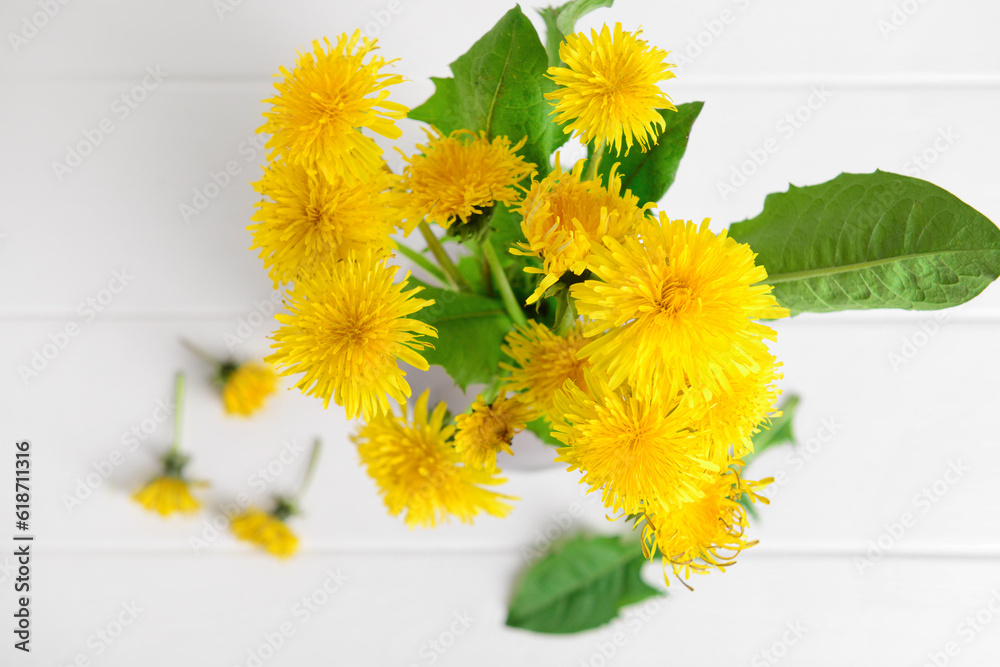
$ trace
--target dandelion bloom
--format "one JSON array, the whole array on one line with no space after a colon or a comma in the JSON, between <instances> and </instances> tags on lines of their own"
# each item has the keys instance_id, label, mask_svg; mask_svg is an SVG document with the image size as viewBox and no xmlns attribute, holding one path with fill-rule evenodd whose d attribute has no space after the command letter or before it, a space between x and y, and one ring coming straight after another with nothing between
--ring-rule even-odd
<instances>
[{"instance_id":1,"label":"dandelion bloom","mask_svg":"<svg viewBox=\"0 0 1000 667\"><path fill-rule=\"evenodd\" d=\"M444 425L447 404L441 403L428 415L429 389L416 400L412 421L408 420L406 404L400 402L401 415L390 414L378 416L370 420L352 437L370 477L374 479L390 515L396 516L405 512L404 521L408 527L433 527L448 520L453 516L466 523L472 523L474 517L482 512L499 517L505 516L512 507L503 501L515 499L483 487L497 485L506 481L491 470L480 470L465 465L449 440L455 431L455 425Z\"/></svg>"},{"instance_id":2,"label":"dandelion bloom","mask_svg":"<svg viewBox=\"0 0 1000 667\"><path fill-rule=\"evenodd\" d=\"M556 395L554 412L561 417L554 423L553 436L565 445L558 450L558 461L569 464L568 470L580 470L583 474L581 480L594 490L601 489L605 505L612 510L633 514L641 513L649 503L670 508L700 498L702 482L718 473L719 466L708 459L708 444L703 434L691 431L698 415L687 401L669 392L665 383L628 389L622 387L613 390L599 375L587 373L588 396L570 381Z\"/></svg>"},{"instance_id":3,"label":"dandelion bloom","mask_svg":"<svg viewBox=\"0 0 1000 667\"><path fill-rule=\"evenodd\" d=\"M498 202L511 205L520 197L515 187L520 181L531 174L536 166L515 154L525 143L524 137L515 145L506 137L487 138L484 131L477 134L468 130L458 130L446 137L436 129L432 132L425 130L428 136L428 145L417 145L418 153L409 158L403 157L407 162L397 204L402 218L407 221L405 228L408 234L424 217L446 229L457 220L467 223L472 215L481 213Z\"/></svg>"},{"instance_id":4,"label":"dandelion bloom","mask_svg":"<svg viewBox=\"0 0 1000 667\"><path fill-rule=\"evenodd\" d=\"M580 353L589 356L595 368L607 373L611 387L627 380L634 386L651 384L660 371L666 369L673 390L680 391L690 384L709 399L714 392L725 388L729 375L744 375L759 370L763 339L774 340L775 331L753 319L787 317L788 310L780 307L764 281L768 276L763 266L755 265L751 248L728 237L725 231L717 235L708 229L708 219L699 226L683 221L671 221L661 212L659 223L647 219L640 227L639 237L628 237L622 242L607 238L607 247L595 246L589 265L596 278L570 287L578 312L587 319L584 335L594 338Z\"/></svg>"},{"instance_id":5,"label":"dandelion bloom","mask_svg":"<svg viewBox=\"0 0 1000 667\"><path fill-rule=\"evenodd\" d=\"M273 335L275 353L266 358L284 375L303 373L296 386L305 393L322 398L326 408L331 399L345 408L348 419L363 415L366 420L389 409L388 397L401 402L411 394L398 360L427 371L428 363L419 352L430 345L417 337L438 335L433 327L407 317L435 302L414 297L422 288L405 289L407 274L399 284L392 282L398 267L386 265L386 258L370 250L317 271L314 275L300 278L286 297L287 313L278 313L276 318L282 326Z\"/></svg>"},{"instance_id":6,"label":"dandelion bloom","mask_svg":"<svg viewBox=\"0 0 1000 667\"><path fill-rule=\"evenodd\" d=\"M361 133L363 128L389 139L397 139L402 135L394 120L406 117L409 108L389 100L387 87L404 81L401 75L381 73L381 69L393 62L373 55L365 63L365 58L377 48L376 41L363 36L357 29L350 37L345 33L338 37L334 46L324 37L323 44L314 40L312 52L301 53L293 70L280 69L282 80L274 84L277 95L266 100L273 107L263 114L267 122L257 131L271 135L266 145L271 161L280 156L288 162L317 170L330 180L347 175L360 179L382 169L382 151L373 139Z\"/></svg>"},{"instance_id":7,"label":"dandelion bloom","mask_svg":"<svg viewBox=\"0 0 1000 667\"><path fill-rule=\"evenodd\" d=\"M753 435L769 424L772 417L780 416L780 412L776 412L776 402L781 393L775 383L783 377L778 370L782 366L763 346L756 352L758 369L745 374L727 373L725 387L713 395L706 403L706 414L695 427L709 434L713 449L712 459L721 462L729 458L739 458L753 451Z\"/></svg>"},{"instance_id":8,"label":"dandelion bloom","mask_svg":"<svg viewBox=\"0 0 1000 667\"><path fill-rule=\"evenodd\" d=\"M481 394L472 405L469 412L456 416L455 448L466 465L475 468L489 470L495 470L498 451L502 451L513 455L510 446L513 436L525 428L526 424L534 418L534 411L531 406L514 399L508 399L503 391L492 404L486 404Z\"/></svg>"},{"instance_id":9,"label":"dandelion bloom","mask_svg":"<svg viewBox=\"0 0 1000 667\"><path fill-rule=\"evenodd\" d=\"M507 334L502 352L512 359L512 364L501 362L500 366L509 373L503 380L503 389L519 392L519 398L550 418L554 405L554 395L569 380L586 392L584 370L590 366L589 361L578 354L587 342L583 335L583 325L579 322L564 336L560 336L544 325L530 319L525 327L517 327Z\"/></svg>"},{"instance_id":10,"label":"dandelion bloom","mask_svg":"<svg viewBox=\"0 0 1000 667\"><path fill-rule=\"evenodd\" d=\"M678 508L654 509L644 515L642 540L644 557L651 559L660 553L664 566L671 565L675 575L688 578L691 573L704 574L714 568L723 571L734 564L736 556L744 549L754 546L758 542L745 539L745 532L748 525L745 507L739 501L744 492L753 501L769 502L755 492L773 480L769 478L758 482L742 480L737 472L730 468L705 483L702 488L702 497Z\"/></svg>"},{"instance_id":11,"label":"dandelion bloom","mask_svg":"<svg viewBox=\"0 0 1000 667\"><path fill-rule=\"evenodd\" d=\"M560 124L571 121L563 130L567 133L574 132L585 144L597 140L615 148L616 155L620 155L623 139L628 153L635 142L646 152L650 143L656 144L658 131L665 127L665 122L656 109L676 110L669 98L659 89L659 83L675 77L669 69L675 66L665 62L668 52L650 46L638 37L642 31L626 32L618 22L612 34L606 24L600 33L592 29L590 38L584 33L567 35L559 50L560 59L567 67L549 67L548 76L559 88L545 96L556 103L552 113Z\"/></svg>"},{"instance_id":12,"label":"dandelion bloom","mask_svg":"<svg viewBox=\"0 0 1000 667\"><path fill-rule=\"evenodd\" d=\"M391 248L390 235L394 232L395 220L393 211L389 206L389 190L395 179L389 172L379 171L361 180L336 176L329 179L296 164L279 160L268 165L261 180L253 185L263 197L251 219L257 223L247 227L254 237L250 250L260 249L259 255L276 287L281 283L293 282L300 274L311 275L322 265L346 259L351 252L359 253L370 247L385 251Z\"/></svg>"},{"instance_id":13,"label":"dandelion bloom","mask_svg":"<svg viewBox=\"0 0 1000 667\"><path fill-rule=\"evenodd\" d=\"M295 554L298 550L299 542L297 537L281 518L255 508L249 508L247 511L235 517L232 521L231 528L235 536L239 539L261 547L274 556L281 558L287 558Z\"/></svg>"},{"instance_id":14,"label":"dandelion bloom","mask_svg":"<svg viewBox=\"0 0 1000 667\"><path fill-rule=\"evenodd\" d=\"M195 513L200 507L200 503L191 495L189 482L180 477L169 475L164 475L155 478L133 495L133 499L142 505L147 510L156 512L165 517L173 513Z\"/></svg>"},{"instance_id":15,"label":"dandelion bloom","mask_svg":"<svg viewBox=\"0 0 1000 667\"><path fill-rule=\"evenodd\" d=\"M618 240L635 231L649 205L638 207L639 200L628 191L621 193L621 178L612 167L606 189L598 176L597 180L582 180L584 161L579 161L571 172L562 171L557 156L554 170L542 180L532 183L517 211L523 216L521 226L526 242L520 242L509 251L513 254L538 257L543 261L543 268L525 267L525 272L545 275L535 291L526 301L533 304L568 271L580 276L587 267L587 259L594 248L601 245L607 237Z\"/></svg>"},{"instance_id":16,"label":"dandelion bloom","mask_svg":"<svg viewBox=\"0 0 1000 667\"><path fill-rule=\"evenodd\" d=\"M222 383L222 396L224 407L227 413L232 415L249 416L263 407L268 397L275 391L277 384L277 376L273 368L267 364L245 363L238 366L228 368L224 366Z\"/></svg>"}]
</instances>

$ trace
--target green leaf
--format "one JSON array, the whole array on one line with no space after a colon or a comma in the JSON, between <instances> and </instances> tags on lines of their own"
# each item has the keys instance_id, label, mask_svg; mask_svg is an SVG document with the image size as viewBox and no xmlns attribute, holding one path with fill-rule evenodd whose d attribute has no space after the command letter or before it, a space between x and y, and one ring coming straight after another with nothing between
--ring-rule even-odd
<instances>
[{"instance_id":1,"label":"green leaf","mask_svg":"<svg viewBox=\"0 0 1000 667\"><path fill-rule=\"evenodd\" d=\"M662 109L658 111L666 123L664 130L658 135L658 142L645 152L635 145L626 156L617 156L608 148L602 157L598 170L602 177L603 183L607 184L610 171L614 163L619 163L618 173L622 178L622 188L631 190L639 199L640 205L659 202L673 183L681 160L685 153L692 126L703 108L704 103L699 101L679 105L676 112ZM592 145L589 152L593 151Z\"/></svg>"},{"instance_id":2,"label":"green leaf","mask_svg":"<svg viewBox=\"0 0 1000 667\"><path fill-rule=\"evenodd\" d=\"M536 30L519 6L515 6L488 32L450 66L454 79L435 79L436 93L422 105L410 112L409 117L433 124L445 133L462 127L477 132L484 130L488 137L506 136L515 144L526 136L528 142L519 152L528 160L536 164L540 173L545 174L549 169L549 156L555 136L550 129L554 125L549 118L550 105L542 95L552 89L552 83L544 77L547 66L547 56Z\"/></svg>"},{"instance_id":3,"label":"green leaf","mask_svg":"<svg viewBox=\"0 0 1000 667\"><path fill-rule=\"evenodd\" d=\"M534 26L516 5L465 54L450 65L456 80L456 87L471 130L485 130L489 137L506 136L514 143L527 136L527 144L520 150L524 157L537 165L540 171L547 171L549 150L546 144L550 105L543 97L548 80L544 77L547 67L547 57Z\"/></svg>"},{"instance_id":4,"label":"green leaf","mask_svg":"<svg viewBox=\"0 0 1000 667\"><path fill-rule=\"evenodd\" d=\"M580 18L594 10L603 7L612 7L614 0L571 0L558 7L549 7L538 10L546 25L546 49L549 59L549 66L559 66L561 62L559 56L559 46L566 36L575 32L575 24Z\"/></svg>"},{"instance_id":5,"label":"green leaf","mask_svg":"<svg viewBox=\"0 0 1000 667\"><path fill-rule=\"evenodd\" d=\"M525 238L521 229L522 216L514 210L509 209L504 203L496 203L493 208L493 212L490 222L492 231L490 237L491 241L496 249L502 263L507 266L515 262L519 256L511 255L509 251L517 241L524 242Z\"/></svg>"},{"instance_id":6,"label":"green leaf","mask_svg":"<svg viewBox=\"0 0 1000 667\"><path fill-rule=\"evenodd\" d=\"M959 305L973 298L1000 274L1000 230L985 216L938 186L911 177L879 171L869 174L843 174L826 183L805 187L790 186L788 192L768 195L759 216L730 226L730 237L750 245L769 274L767 279L781 305L795 311L826 312L851 309L898 308L929 310Z\"/></svg>"},{"instance_id":7,"label":"green leaf","mask_svg":"<svg viewBox=\"0 0 1000 667\"><path fill-rule=\"evenodd\" d=\"M525 425L527 429L533 433L546 444L559 447L564 445L551 435L551 422L545 417L541 417Z\"/></svg>"},{"instance_id":8,"label":"green leaf","mask_svg":"<svg viewBox=\"0 0 1000 667\"><path fill-rule=\"evenodd\" d=\"M410 317L437 327L438 338L432 341L435 349L424 350L422 354L430 364L442 366L453 380L464 390L469 384L476 383L488 384L499 371L498 364L502 355L500 348L506 334L513 326L500 301L477 295L430 287L419 293L419 298L434 299L436 303L417 312Z\"/></svg>"},{"instance_id":9,"label":"green leaf","mask_svg":"<svg viewBox=\"0 0 1000 667\"><path fill-rule=\"evenodd\" d=\"M742 457L745 467L765 450L775 446L787 443L792 445L796 444L793 428L793 420L800 398L796 395L791 395L785 399L780 407L782 415L772 420L770 426L754 434L753 438L754 452ZM739 500L751 518L758 519L758 513L755 505L747 494L743 493Z\"/></svg>"},{"instance_id":10,"label":"green leaf","mask_svg":"<svg viewBox=\"0 0 1000 667\"><path fill-rule=\"evenodd\" d=\"M567 634L595 628L613 620L621 607L664 593L642 581L640 571L645 562L639 545L634 542L626 542L617 537L588 537L579 535L554 548L545 557L530 567L515 592L508 614L507 625L543 633Z\"/></svg>"},{"instance_id":11,"label":"green leaf","mask_svg":"<svg viewBox=\"0 0 1000 667\"><path fill-rule=\"evenodd\" d=\"M484 279L483 266L481 256L477 253L469 255L464 255L457 260L456 267L466 280L474 293L490 298L492 298L492 284L487 284Z\"/></svg>"},{"instance_id":12,"label":"green leaf","mask_svg":"<svg viewBox=\"0 0 1000 667\"><path fill-rule=\"evenodd\" d=\"M789 395L780 406L781 416L771 420L770 426L754 434L753 439L754 452L741 458L747 466L752 459L758 456L764 451L772 447L787 443L795 445L795 438L793 428L793 421L800 399L799 395Z\"/></svg>"},{"instance_id":13,"label":"green leaf","mask_svg":"<svg viewBox=\"0 0 1000 667\"><path fill-rule=\"evenodd\" d=\"M435 93L423 104L411 110L408 114L409 118L428 123L447 135L455 130L463 128L465 120L462 115L460 99L455 80L451 78L445 78L431 77L431 81L435 84Z\"/></svg>"}]
</instances>

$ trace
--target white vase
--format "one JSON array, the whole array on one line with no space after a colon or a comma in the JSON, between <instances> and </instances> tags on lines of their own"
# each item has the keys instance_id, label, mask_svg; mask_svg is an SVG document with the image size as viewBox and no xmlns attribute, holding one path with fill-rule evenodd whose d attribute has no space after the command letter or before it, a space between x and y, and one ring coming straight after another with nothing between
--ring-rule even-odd
<instances>
[{"instance_id":1,"label":"white vase","mask_svg":"<svg viewBox=\"0 0 1000 667\"><path fill-rule=\"evenodd\" d=\"M426 372L421 372L414 369L408 369L406 379L410 381L411 391L410 407L425 389L430 389L429 409L441 401L445 401L453 414L460 414L468 408L482 389L483 385L470 385L464 393L440 367L433 366ZM543 442L533 433L525 431L515 436L512 443L513 456L502 452L499 456L498 463L502 470L533 471L563 467L567 464L555 462L556 447Z\"/></svg>"}]
</instances>

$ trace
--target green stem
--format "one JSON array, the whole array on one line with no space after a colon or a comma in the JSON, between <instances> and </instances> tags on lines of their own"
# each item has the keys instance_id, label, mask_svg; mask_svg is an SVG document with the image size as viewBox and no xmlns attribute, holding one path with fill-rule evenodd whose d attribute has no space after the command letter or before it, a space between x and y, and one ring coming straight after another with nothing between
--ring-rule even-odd
<instances>
[{"instance_id":1,"label":"green stem","mask_svg":"<svg viewBox=\"0 0 1000 667\"><path fill-rule=\"evenodd\" d=\"M181 337L181 344L203 361L214 367L220 365L220 361L186 339Z\"/></svg>"},{"instance_id":2,"label":"green stem","mask_svg":"<svg viewBox=\"0 0 1000 667\"><path fill-rule=\"evenodd\" d=\"M413 250L404 244L397 242L396 245L401 254L410 259L416 264L436 279L442 284L446 284L448 281L444 273L421 253Z\"/></svg>"},{"instance_id":3,"label":"green stem","mask_svg":"<svg viewBox=\"0 0 1000 667\"><path fill-rule=\"evenodd\" d=\"M170 452L175 453L179 452L181 443L182 423L183 402L185 390L185 375L180 371L176 376L175 383L174 434L173 443Z\"/></svg>"},{"instance_id":4,"label":"green stem","mask_svg":"<svg viewBox=\"0 0 1000 667\"><path fill-rule=\"evenodd\" d=\"M506 310L514 323L522 327L527 325L527 319L515 296L491 241L486 237L480 244L485 258L491 270L496 285L499 291Z\"/></svg>"},{"instance_id":5,"label":"green stem","mask_svg":"<svg viewBox=\"0 0 1000 667\"><path fill-rule=\"evenodd\" d=\"M426 222L421 221L418 226L429 248L448 279L450 286L454 289L472 292L471 288L466 281L445 251L439 240L435 236Z\"/></svg>"},{"instance_id":6,"label":"green stem","mask_svg":"<svg viewBox=\"0 0 1000 667\"><path fill-rule=\"evenodd\" d=\"M570 295L570 289L567 287L558 293L557 298L557 305L555 322L556 326L556 333L561 336L566 336L574 326L577 320L577 314Z\"/></svg>"},{"instance_id":7,"label":"green stem","mask_svg":"<svg viewBox=\"0 0 1000 667\"><path fill-rule=\"evenodd\" d=\"M605 149L606 143L604 139L600 139L596 145L593 154L588 162L585 180L596 180L598 168L601 162Z\"/></svg>"},{"instance_id":8,"label":"green stem","mask_svg":"<svg viewBox=\"0 0 1000 667\"><path fill-rule=\"evenodd\" d=\"M296 506L298 504L311 482L314 476L322 444L320 438L315 438L305 474L294 497Z\"/></svg>"},{"instance_id":9,"label":"green stem","mask_svg":"<svg viewBox=\"0 0 1000 667\"><path fill-rule=\"evenodd\" d=\"M495 297L495 290L492 278L492 273L489 262L483 253L482 272L483 278L488 297L493 298Z\"/></svg>"}]
</instances>

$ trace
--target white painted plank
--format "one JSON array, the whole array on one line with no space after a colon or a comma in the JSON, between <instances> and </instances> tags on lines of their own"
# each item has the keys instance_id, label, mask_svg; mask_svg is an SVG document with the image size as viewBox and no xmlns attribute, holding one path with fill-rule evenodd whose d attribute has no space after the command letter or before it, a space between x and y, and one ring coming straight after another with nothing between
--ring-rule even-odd
<instances>
[{"instance_id":1,"label":"white painted plank","mask_svg":"<svg viewBox=\"0 0 1000 667\"><path fill-rule=\"evenodd\" d=\"M249 183L257 178L263 153L252 143L267 86L214 90L209 86L184 86L167 81L122 121L111 105L123 89L114 85L17 85L17 99L33 102L0 108L0 123L20 130L9 138L9 159L0 164L0 175L12 194L0 203L0 280L20 286L0 298L0 316L74 313L81 301L96 295L122 267L136 279L106 307L109 313L240 313L271 290L245 229L257 198ZM707 100L676 182L661 206L671 217L692 219L711 217L717 227L758 214L767 193L830 179L842 171L867 172L877 168L919 175L948 189L992 219L1000 220L993 165L1000 148L993 110L1000 104L1000 93L956 90L928 98L923 90L877 91L827 88L834 95L797 130L783 121L784 115L804 109L811 96L808 86L796 92L754 91L728 92L714 88L685 86L675 100ZM106 117L116 127L75 170L57 179L52 162L64 163L68 145L77 144ZM217 193L211 175L223 172L229 162L237 175L187 223L179 207L195 205L195 191ZM1000 316L1000 292L993 288L963 309L965 314ZM406 121L402 149L409 151L421 135L418 123ZM933 163L921 172L911 158L926 152ZM760 169L747 160L776 145ZM734 185L734 191L720 193L720 184ZM418 102L426 90L408 101ZM743 183L739 170L750 174ZM953 138L938 141L939 133Z\"/></svg>"},{"instance_id":2,"label":"white painted plank","mask_svg":"<svg viewBox=\"0 0 1000 667\"><path fill-rule=\"evenodd\" d=\"M40 543L36 566L34 664L70 665L79 653L106 667L134 665L156 656L157 664L253 665L253 653L269 667L315 664L429 665L660 664L798 664L818 666L908 664L921 665L953 641L958 654L948 665L988 665L1000 649L996 597L1000 595L1000 571L994 561L951 559L893 559L879 572L859 578L849 558L751 557L725 573L699 578L693 594L674 584L668 597L647 601L610 626L571 636L545 636L504 627L505 602L522 564L515 554L409 554L387 551L302 557L284 565L256 556L199 559L179 556L46 553ZM118 634L117 619L130 621L131 604L135 621ZM964 619L983 614L979 632ZM118 635L110 646L100 639L101 631ZM312 612L301 601L313 597ZM268 638L280 648L269 652ZM650 567L650 581L660 575Z\"/></svg>"},{"instance_id":3,"label":"white painted plank","mask_svg":"<svg viewBox=\"0 0 1000 667\"><path fill-rule=\"evenodd\" d=\"M0 50L0 75L19 77L54 76L128 76L134 68L157 63L180 76L265 79L314 39L360 28L381 40L388 55L404 57L404 70L413 80L440 74L514 4L508 0L456 3L445 0L366 0L359 2L314 3L303 0L280 3L187 0L148 6L105 0L59 5L52 19L37 18L40 3L30 0L10 0L0 10L6 45ZM940 3L851 0L839 3L743 0L658 5L631 0L617 2L614 9L597 12L581 22L581 29L620 21L631 30L643 26L647 40L672 52L685 73L694 76L782 77L801 75L910 75L998 74L1000 64L992 30L1000 16L996 3L968 0ZM218 12L216 6L237 5L234 12ZM529 2L523 8L541 26ZM34 31L30 22L43 26Z\"/></svg>"},{"instance_id":4,"label":"white painted plank","mask_svg":"<svg viewBox=\"0 0 1000 667\"><path fill-rule=\"evenodd\" d=\"M473 527L455 525L432 531L408 531L399 520L387 516L347 437L353 428L337 407L324 412L319 401L290 390L280 392L265 412L249 422L225 417L198 364L175 341L182 334L222 355L226 350L223 335L236 331L235 321L121 322L94 320L25 385L16 373L62 324L48 321L16 324L6 336L0 390L6 398L0 422L5 438L26 437L35 441L39 484L47 491L37 497L38 531L61 544L187 550L214 514L167 522L143 513L127 495L155 470L155 455L169 444L170 424L155 425L156 401L169 398L173 373L181 367L192 378L184 438L195 458L190 473L213 483L203 495L214 510L245 492L264 502L269 494L294 488L307 458L302 453L285 465L274 462L278 480L264 488L252 475L278 458L286 440L306 445L319 434L327 443L316 484L306 500L307 515L297 522L307 550L392 544L397 548L509 548L528 545L572 508L578 525L612 531L596 495L584 497L576 476L547 463L553 451L518 440L506 490L522 499L507 519L484 518ZM994 414L1000 365L995 326L951 323L923 329L920 323L864 324L797 320L781 323L776 354L784 362L785 390L804 397L796 426L801 445L797 453L784 449L764 455L751 469L751 477L776 476L779 482L769 493L775 499L754 530L765 550L863 551L908 512L914 518L892 546L905 553L1000 553L1000 522L992 475L1000 461ZM237 352L261 355L267 350L264 325ZM127 431L144 423L151 433L143 446L127 450ZM95 466L106 468L112 450L121 450L124 460L99 484ZM87 477L97 490L71 511L66 497L87 496ZM411 375L417 394L428 380L416 371ZM232 548L232 540L225 535L208 550ZM435 401L442 396L443 378L433 380ZM913 498L930 487L931 499ZM451 405L463 408L451 388ZM962 474L947 472L954 462Z\"/></svg>"}]
</instances>

